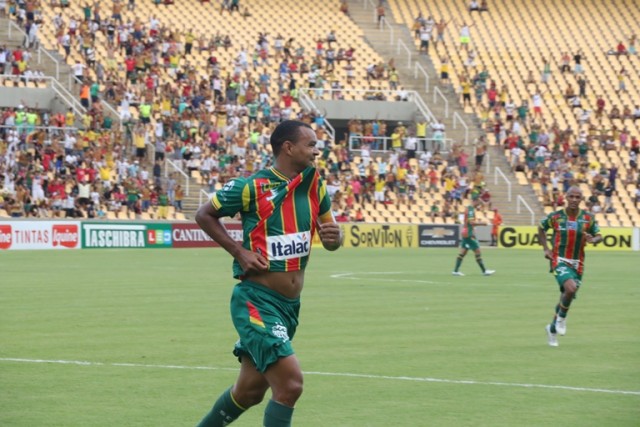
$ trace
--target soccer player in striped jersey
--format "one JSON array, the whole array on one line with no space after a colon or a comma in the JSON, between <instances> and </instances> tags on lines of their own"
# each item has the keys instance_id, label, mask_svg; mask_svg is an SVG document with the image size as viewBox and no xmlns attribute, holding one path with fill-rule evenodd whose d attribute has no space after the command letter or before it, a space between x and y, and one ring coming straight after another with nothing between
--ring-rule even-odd
<instances>
[{"instance_id":1,"label":"soccer player in striped jersey","mask_svg":"<svg viewBox=\"0 0 640 427\"><path fill-rule=\"evenodd\" d=\"M480 205L481 201L479 198L473 201L473 204L466 207L462 227L462 237L460 246L461 250L456 259L456 263L452 275L457 276L464 276L463 272L459 271L464 258L469 250L473 250L475 255L476 260L484 276L489 276L495 273L495 270L486 269L483 262L479 244L475 237L473 227L479 225L487 225L476 220L475 210Z\"/></svg>"},{"instance_id":2,"label":"soccer player in striped jersey","mask_svg":"<svg viewBox=\"0 0 640 427\"><path fill-rule=\"evenodd\" d=\"M275 165L246 178L240 178L230 181L212 197L211 202L201 206L195 218L201 228L233 256L233 275L241 281L235 286L231 300L232 320L240 338L233 349L241 364L240 373L234 385L223 393L200 423L198 427L219 427L229 425L248 408L261 402L267 390L271 389L272 397L265 409L263 426L268 427L281 427L290 426L295 403L302 393L302 371L291 344L296 330L305 270L310 254L313 235L317 231L325 249L334 251L342 245L342 233L331 212L331 202L324 183L314 165L315 158L320 154L316 146L316 135L310 126L300 121L287 120L278 125L271 136L270 141L275 159ZM244 235L242 243L234 241L227 233L219 218L240 213Z\"/></svg>"},{"instance_id":3,"label":"soccer player in striped jersey","mask_svg":"<svg viewBox=\"0 0 640 427\"><path fill-rule=\"evenodd\" d=\"M557 334L566 335L566 319L569 308L580 286L584 269L585 252L584 248L587 243L595 244L602 241L600 230L593 214L579 208L583 197L581 189L575 186L568 189L565 195L567 202L567 208L553 212L541 221L538 230L538 236L544 251L544 256L551 261L551 271L555 277L561 292L560 300L555 309L555 314L551 323L546 326L548 344L554 347L558 346ZM552 248L549 247L546 234L548 230L552 230Z\"/></svg>"}]
</instances>

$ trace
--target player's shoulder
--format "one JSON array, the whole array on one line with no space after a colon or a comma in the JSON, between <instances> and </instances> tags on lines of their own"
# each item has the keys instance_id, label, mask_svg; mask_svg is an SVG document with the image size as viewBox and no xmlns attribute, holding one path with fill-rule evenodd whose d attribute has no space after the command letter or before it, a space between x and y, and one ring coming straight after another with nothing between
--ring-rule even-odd
<instances>
[{"instance_id":1,"label":"player's shoulder","mask_svg":"<svg viewBox=\"0 0 640 427\"><path fill-rule=\"evenodd\" d=\"M553 211L549 213L540 221L540 225L544 227L566 216L564 209L558 209L560 210Z\"/></svg>"},{"instance_id":2,"label":"player's shoulder","mask_svg":"<svg viewBox=\"0 0 640 427\"><path fill-rule=\"evenodd\" d=\"M262 169L246 177L237 178L246 184L251 183L258 180L265 179L273 180L276 179L282 179L282 175L278 173L272 168L265 168L267 169Z\"/></svg>"},{"instance_id":3,"label":"player's shoulder","mask_svg":"<svg viewBox=\"0 0 640 427\"><path fill-rule=\"evenodd\" d=\"M551 212L546 216L549 218L557 218L561 217L566 216L566 213L564 209L563 208Z\"/></svg>"},{"instance_id":4,"label":"player's shoulder","mask_svg":"<svg viewBox=\"0 0 640 427\"><path fill-rule=\"evenodd\" d=\"M226 182L222 187L222 191L224 191L228 192L233 190L240 191L246 186L248 182L248 178L240 176L239 177L235 177Z\"/></svg>"},{"instance_id":5,"label":"player's shoulder","mask_svg":"<svg viewBox=\"0 0 640 427\"><path fill-rule=\"evenodd\" d=\"M592 221L596 221L596 217L595 214L590 211L582 209L580 212L580 217L584 218L583 219L583 220L591 222Z\"/></svg>"}]
</instances>

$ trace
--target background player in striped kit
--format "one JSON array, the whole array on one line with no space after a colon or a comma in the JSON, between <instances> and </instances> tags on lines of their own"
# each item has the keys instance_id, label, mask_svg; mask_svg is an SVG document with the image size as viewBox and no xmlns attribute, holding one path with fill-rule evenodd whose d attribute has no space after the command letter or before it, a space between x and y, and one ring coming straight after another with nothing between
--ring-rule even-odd
<instances>
[{"instance_id":1,"label":"background player in striped kit","mask_svg":"<svg viewBox=\"0 0 640 427\"><path fill-rule=\"evenodd\" d=\"M580 286L583 272L585 255L584 248L587 243L595 244L603 240L594 215L580 208L580 204L583 199L583 195L580 188L573 186L566 191L567 208L553 212L541 221L538 231L538 236L544 251L544 256L551 261L551 270L556 278L561 293L560 300L555 309L555 314L551 323L546 328L549 346L558 346L557 334L566 335L566 319L569 308ZM549 249L546 234L549 229L553 229L552 242L552 249Z\"/></svg>"},{"instance_id":2,"label":"background player in striped kit","mask_svg":"<svg viewBox=\"0 0 640 427\"><path fill-rule=\"evenodd\" d=\"M479 225L486 225L486 224L476 221L475 210L481 204L481 200L479 198L474 200L472 205L467 206L465 209L461 233L461 242L460 247L461 249L456 259L454 270L452 273L455 276L464 276L464 273L459 271L464 258L469 250L474 251L476 261L480 268L484 276L489 276L495 273L495 270L486 269L482 257L480 246L474 234L474 226Z\"/></svg>"},{"instance_id":3,"label":"background player in striped kit","mask_svg":"<svg viewBox=\"0 0 640 427\"><path fill-rule=\"evenodd\" d=\"M196 219L201 228L234 257L233 268L234 276L242 281L234 288L231 300L232 321L240 337L233 352L241 361L241 369L236 383L219 397L209 414L200 422L199 427L219 427L228 425L250 407L260 403L269 387L273 396L265 408L264 427L290 427L294 405L302 392L302 372L291 344L297 326L304 272L310 253L313 234L317 231L324 247L331 251L338 249L343 241L340 229L331 213L331 202L324 183L314 165L315 157L320 154L316 146L316 134L309 125L298 121L283 121L273 132L270 141L275 159L274 167L260 171L249 177L232 180L207 203L199 209ZM226 232L220 221L221 216L234 216L238 211L241 215L244 235L242 244L233 240Z\"/></svg>"}]
</instances>

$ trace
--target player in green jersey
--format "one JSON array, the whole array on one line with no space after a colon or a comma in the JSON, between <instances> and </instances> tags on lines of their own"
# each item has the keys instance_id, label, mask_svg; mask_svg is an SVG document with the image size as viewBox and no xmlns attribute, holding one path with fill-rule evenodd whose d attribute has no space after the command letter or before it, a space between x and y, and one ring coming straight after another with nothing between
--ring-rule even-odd
<instances>
[{"instance_id":1,"label":"player in green jersey","mask_svg":"<svg viewBox=\"0 0 640 427\"><path fill-rule=\"evenodd\" d=\"M455 267L452 273L455 276L465 276L459 270L463 260L469 249L474 251L476 260L482 271L482 275L489 276L495 273L495 270L486 269L483 262L479 244L475 237L473 227L477 225L488 225L483 223L476 221L475 210L481 203L480 199L476 199L473 203L473 205L468 206L465 210L461 234L461 250L457 257Z\"/></svg>"},{"instance_id":2,"label":"player in green jersey","mask_svg":"<svg viewBox=\"0 0 640 427\"><path fill-rule=\"evenodd\" d=\"M548 344L554 347L558 346L557 334L566 335L566 319L569 308L581 284L582 275L584 270L584 248L587 243L595 244L603 240L594 215L580 208L580 204L583 199L583 195L581 189L575 186L568 189L565 195L568 207L551 213L541 221L538 230L538 236L544 251L544 256L551 261L551 271L555 276L561 292L559 303L556 305L554 318L550 324L546 326ZM552 248L549 250L546 232L552 229Z\"/></svg>"},{"instance_id":3,"label":"player in green jersey","mask_svg":"<svg viewBox=\"0 0 640 427\"><path fill-rule=\"evenodd\" d=\"M320 154L316 146L316 135L310 126L302 122L288 120L279 124L271 136L270 141L275 159L275 166L246 178L240 178L230 181L205 204L198 211L196 220L202 229L232 255L234 276L241 281L234 289L231 301L232 320L240 338L233 349L241 364L240 373L234 385L223 393L200 423L198 427L221 427L230 424L246 410L262 401L267 390L271 389L272 397L265 409L263 426L268 427L281 427L290 426L295 403L301 395L303 380L300 366L291 344L297 326L304 272L310 253L313 234L317 231L324 248L331 251L338 249L343 241L340 229L331 212L331 202L324 183L314 165L315 158ZM243 232L243 243L237 242L230 237L220 221L221 217L235 215L241 213Z\"/></svg>"}]
</instances>

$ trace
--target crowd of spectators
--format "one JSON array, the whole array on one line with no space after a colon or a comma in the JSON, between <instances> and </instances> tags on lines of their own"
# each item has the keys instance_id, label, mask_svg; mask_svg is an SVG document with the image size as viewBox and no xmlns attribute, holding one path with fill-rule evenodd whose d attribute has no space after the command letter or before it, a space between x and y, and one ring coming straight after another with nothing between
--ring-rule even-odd
<instances>
[{"instance_id":1,"label":"crowd of spectators","mask_svg":"<svg viewBox=\"0 0 640 427\"><path fill-rule=\"evenodd\" d=\"M345 141L333 142L327 139L322 113L301 109L297 102L299 81L311 88L311 96L322 97L325 85L330 82L333 99L341 99L342 80L352 84L355 48L340 47L334 30L319 38L310 50L277 33L270 47L271 35L262 33L252 48L236 45L230 35L198 36L191 28L180 31L165 27L154 15L145 23L139 18L125 22L122 17L124 2L114 1L105 13L100 2L77 5L64 2L49 4L62 9L53 19L56 41L71 63L79 97L86 113L79 115L70 110L65 114L33 109L34 121L24 125L15 119L23 110L4 110L2 124L11 127L1 133L2 207L12 216L104 217L108 212L140 214L156 210L156 217L163 217L170 205L180 212L184 195L179 172L163 175L168 160L201 182L211 193L229 179L270 165L269 135L277 122L294 117L313 124L332 158L323 168L329 180L334 171L332 162L341 165L338 171L352 158ZM407 96L398 83L398 76L392 61L367 66L367 78L376 92L371 99L386 99L387 94L373 83L387 82L401 100ZM43 23L39 0L10 2L9 12L28 34L33 34ZM398 187L388 184L387 189L401 201L410 198L402 178ZM236 51L231 69L219 62L216 51ZM192 64L195 50L206 53L207 64ZM104 101L117 106L120 118L114 117L105 111ZM234 1L222 6L221 12L233 13L241 5ZM405 170L405 163L398 159L397 164L388 164L391 171ZM277 81L277 95L270 94L271 81ZM27 37L24 43L32 46L39 40ZM98 48L100 32L107 43ZM345 80L339 76L339 68L344 68ZM135 1L125 6L135 11ZM398 153L403 147L393 146ZM103 58L98 50L107 52ZM341 11L348 13L343 3Z\"/></svg>"},{"instance_id":2,"label":"crowd of spectators","mask_svg":"<svg viewBox=\"0 0 640 427\"><path fill-rule=\"evenodd\" d=\"M464 23L460 24L460 49L452 54L466 55L460 70L450 70L451 59L437 49L434 54L439 55L441 84L449 85L451 72L457 73L462 105L473 109L478 115L482 127L505 151L512 170L526 174L529 183L540 186L542 203L555 209L565 203L561 194L572 185L587 186L588 207L595 212L616 213L612 195L617 195L621 185L635 188L629 192L637 209L640 202L640 176L638 172L638 157L640 150L638 136L628 129L628 124L640 120L640 99L627 105L616 104L616 98L597 95L592 106L589 101L589 80L585 75L585 53L579 49L572 53L563 51L557 64L548 58L542 58L542 68L539 80L531 70L523 83L531 93L520 97L521 101L516 104L509 92L509 87L496 81L486 67L477 64L477 53L471 43L471 26ZM578 127L562 126L545 110L544 98L556 65L561 74L572 73L576 83L567 85L562 95L566 101L567 114L575 117ZM431 46L444 41L444 30L451 21L438 20L420 13L415 19L412 28L419 52L428 54ZM636 35L632 34L626 42L622 40L606 54L617 56L621 62L620 66L612 69L610 79L617 82L616 95L627 93L626 82L635 75L629 72L622 61L636 55ZM489 12L488 2L470 1L469 12ZM612 158L611 151L618 155Z\"/></svg>"}]
</instances>

